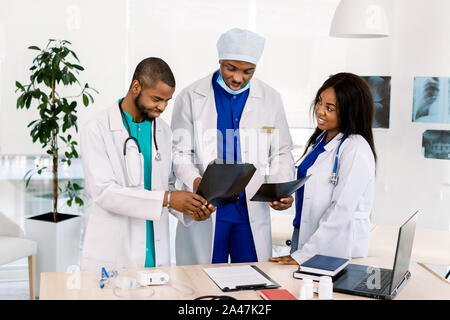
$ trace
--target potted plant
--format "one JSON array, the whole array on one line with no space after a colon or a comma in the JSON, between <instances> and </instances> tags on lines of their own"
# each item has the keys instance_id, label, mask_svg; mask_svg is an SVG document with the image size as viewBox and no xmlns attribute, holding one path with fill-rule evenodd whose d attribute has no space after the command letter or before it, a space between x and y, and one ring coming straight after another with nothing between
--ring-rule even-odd
<instances>
[{"instance_id":1,"label":"potted plant","mask_svg":"<svg viewBox=\"0 0 450 320\"><path fill-rule=\"evenodd\" d=\"M16 92L20 93L16 105L18 109L29 109L35 106L39 112L39 118L27 124L34 143L39 141L46 153L51 159L53 211L26 219L25 224L27 237L38 242L38 249L36 266L37 276L37 290L39 290L39 272L66 271L67 267L78 263L81 226L81 220L79 216L66 214L58 212L58 197L60 193L68 194L67 205L72 206L73 202L78 205L83 205L83 201L80 196L81 186L69 180L63 189L60 185L58 170L60 162L70 166L73 159L78 158L77 141L72 137L73 131L78 132L77 119L77 101L81 100L85 107L94 102L92 93L97 91L86 84L82 84L76 77L83 69L75 52L70 49L71 42L65 40L49 39L47 46L43 50L36 46L31 46L27 49L39 51L31 67L30 83L22 84L16 80ZM27 172L25 176L27 188L33 173L41 174L49 170L46 166L39 165ZM61 88L66 92L76 90L75 94L65 96L61 94ZM60 154L65 154L60 161Z\"/></svg>"}]
</instances>

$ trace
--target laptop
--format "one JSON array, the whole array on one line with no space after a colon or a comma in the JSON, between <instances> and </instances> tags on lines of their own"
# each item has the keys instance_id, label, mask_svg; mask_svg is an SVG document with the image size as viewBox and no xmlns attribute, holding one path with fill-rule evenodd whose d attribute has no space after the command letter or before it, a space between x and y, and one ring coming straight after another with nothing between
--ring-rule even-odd
<instances>
[{"instance_id":1,"label":"laptop","mask_svg":"<svg viewBox=\"0 0 450 320\"><path fill-rule=\"evenodd\" d=\"M376 267L363 265L350 264L345 268L343 274L333 283L333 291L338 292L380 299L394 299L412 275L408 269L409 267L415 233L418 210L399 228L397 245L393 269L384 269Z\"/></svg>"}]
</instances>

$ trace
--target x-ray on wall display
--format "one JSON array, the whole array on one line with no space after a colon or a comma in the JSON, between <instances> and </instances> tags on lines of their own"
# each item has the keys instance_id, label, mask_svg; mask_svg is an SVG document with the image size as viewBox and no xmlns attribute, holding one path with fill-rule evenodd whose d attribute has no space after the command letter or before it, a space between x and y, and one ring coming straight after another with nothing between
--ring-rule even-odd
<instances>
[{"instance_id":1,"label":"x-ray on wall display","mask_svg":"<svg viewBox=\"0 0 450 320\"><path fill-rule=\"evenodd\" d=\"M423 133L422 146L422 152L425 158L438 159L445 159L450 160L450 131L446 130L427 130Z\"/></svg>"},{"instance_id":2,"label":"x-ray on wall display","mask_svg":"<svg viewBox=\"0 0 450 320\"><path fill-rule=\"evenodd\" d=\"M366 80L370 87L372 94L374 102L374 117L373 128L389 128L390 108L391 84L391 76L362 76L362 78Z\"/></svg>"},{"instance_id":3,"label":"x-ray on wall display","mask_svg":"<svg viewBox=\"0 0 450 320\"><path fill-rule=\"evenodd\" d=\"M414 77L414 84L413 107L412 122L418 122L437 123L450 124L450 77Z\"/></svg>"}]
</instances>

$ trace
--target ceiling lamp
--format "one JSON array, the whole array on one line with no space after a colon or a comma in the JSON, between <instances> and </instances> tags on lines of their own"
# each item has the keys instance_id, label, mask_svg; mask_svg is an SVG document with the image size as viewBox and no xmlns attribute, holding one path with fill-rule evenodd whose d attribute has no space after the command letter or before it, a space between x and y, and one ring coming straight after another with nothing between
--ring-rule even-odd
<instances>
[{"instance_id":1,"label":"ceiling lamp","mask_svg":"<svg viewBox=\"0 0 450 320\"><path fill-rule=\"evenodd\" d=\"M341 0L335 12L331 25L330 32L330 36L334 37L349 38L377 38L389 36L389 27L387 17L384 9L380 2L375 0Z\"/></svg>"}]
</instances>

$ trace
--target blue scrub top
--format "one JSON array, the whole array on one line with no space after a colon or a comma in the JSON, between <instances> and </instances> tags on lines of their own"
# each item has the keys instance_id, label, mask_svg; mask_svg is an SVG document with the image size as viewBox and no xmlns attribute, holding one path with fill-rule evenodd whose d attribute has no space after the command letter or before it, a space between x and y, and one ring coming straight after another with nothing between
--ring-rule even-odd
<instances>
[{"instance_id":1,"label":"blue scrub top","mask_svg":"<svg viewBox=\"0 0 450 320\"><path fill-rule=\"evenodd\" d=\"M333 138L326 142L325 143L326 137L324 137L321 141L305 158L300 165L297 171L297 179L300 179L306 177L306 174L309 168L314 165L316 160L321 153L325 151L324 146L330 142ZM302 209L304 194L304 190L305 186L304 185L296 191L296 195L297 199L296 206L296 213L295 217L293 221L293 225L295 228L299 228L301 219Z\"/></svg>"},{"instance_id":2,"label":"blue scrub top","mask_svg":"<svg viewBox=\"0 0 450 320\"><path fill-rule=\"evenodd\" d=\"M217 128L222 136L218 135L217 146L218 154L218 158L231 163L236 163L241 162L241 155L239 139L239 122L249 94L250 89L236 95L230 94L217 83L217 79L220 71L216 71L212 79L217 115ZM248 222L248 212L246 200L245 189L240 196L238 201L224 206L217 207L217 212L216 219L231 222ZM233 130L234 134L227 136L227 131Z\"/></svg>"},{"instance_id":3,"label":"blue scrub top","mask_svg":"<svg viewBox=\"0 0 450 320\"><path fill-rule=\"evenodd\" d=\"M144 188L147 190L151 190L152 162L152 122L148 120L141 122L133 122L131 115L124 111L124 113L131 131L131 136L137 139L144 159ZM146 223L146 252L145 267L155 267L155 257L154 234L153 221L147 220ZM123 119L124 126L126 127L125 121Z\"/></svg>"}]
</instances>

